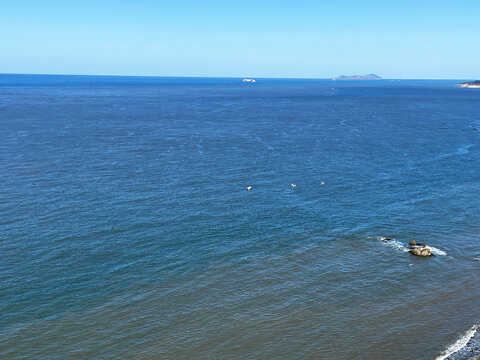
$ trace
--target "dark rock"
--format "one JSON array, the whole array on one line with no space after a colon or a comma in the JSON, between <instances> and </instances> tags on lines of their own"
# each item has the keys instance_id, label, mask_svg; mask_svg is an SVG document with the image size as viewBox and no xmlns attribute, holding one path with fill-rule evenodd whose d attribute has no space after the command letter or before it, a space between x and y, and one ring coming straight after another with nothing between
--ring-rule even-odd
<instances>
[{"instance_id":1,"label":"dark rock","mask_svg":"<svg viewBox=\"0 0 480 360\"><path fill-rule=\"evenodd\" d=\"M417 243L416 245L420 247L424 247L427 245L424 243Z\"/></svg>"},{"instance_id":2,"label":"dark rock","mask_svg":"<svg viewBox=\"0 0 480 360\"><path fill-rule=\"evenodd\" d=\"M416 246L416 241L413 240L409 242L409 246Z\"/></svg>"}]
</instances>

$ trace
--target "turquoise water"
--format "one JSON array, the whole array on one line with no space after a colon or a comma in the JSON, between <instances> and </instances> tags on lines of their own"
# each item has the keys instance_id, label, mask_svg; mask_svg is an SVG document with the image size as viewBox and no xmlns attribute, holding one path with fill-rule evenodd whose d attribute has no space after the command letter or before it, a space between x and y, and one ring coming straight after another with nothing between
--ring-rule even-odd
<instances>
[{"instance_id":1,"label":"turquoise water","mask_svg":"<svg viewBox=\"0 0 480 360\"><path fill-rule=\"evenodd\" d=\"M256 84L242 84L241 79L151 78L0 75L0 337L0 358L5 359L110 359L433 359L480 321L480 170L480 90L455 87L459 81L351 81L258 79ZM410 239L434 246L437 257L420 259L405 252Z\"/></svg>"}]
</instances>

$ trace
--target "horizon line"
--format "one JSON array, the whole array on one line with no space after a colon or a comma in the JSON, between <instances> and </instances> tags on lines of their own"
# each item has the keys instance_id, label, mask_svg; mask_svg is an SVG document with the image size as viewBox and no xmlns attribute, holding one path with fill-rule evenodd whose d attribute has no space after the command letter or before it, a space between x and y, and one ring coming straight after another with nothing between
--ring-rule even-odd
<instances>
[{"instance_id":1,"label":"horizon line","mask_svg":"<svg viewBox=\"0 0 480 360\"><path fill-rule=\"evenodd\" d=\"M123 77L168 78L191 78L206 79L210 78L227 79L242 79L246 78L265 79L287 79L310 80L321 80L350 81L364 81L399 80L456 80L460 81L465 80L473 80L474 78L465 79L467 78L391 78L371 79L343 79L335 80L335 78L343 75L338 75L334 77L266 77L258 76L260 77L250 76L246 77L242 76L196 76L174 75L130 75L108 74L81 74L59 73L15 73L17 72L8 73L0 72L0 75L22 75L45 76L87 76L110 77ZM354 75L346 75L350 77Z\"/></svg>"}]
</instances>

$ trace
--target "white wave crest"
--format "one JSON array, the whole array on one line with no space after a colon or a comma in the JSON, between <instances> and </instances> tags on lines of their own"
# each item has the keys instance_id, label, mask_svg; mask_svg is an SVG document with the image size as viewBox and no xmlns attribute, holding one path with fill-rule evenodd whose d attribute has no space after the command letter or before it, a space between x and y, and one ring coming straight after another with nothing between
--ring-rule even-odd
<instances>
[{"instance_id":1,"label":"white wave crest","mask_svg":"<svg viewBox=\"0 0 480 360\"><path fill-rule=\"evenodd\" d=\"M475 334L480 325L476 324L475 324L459 339L453 344L446 349L442 354L438 356L435 360L445 360L451 355L457 352L467 345L469 341Z\"/></svg>"},{"instance_id":2,"label":"white wave crest","mask_svg":"<svg viewBox=\"0 0 480 360\"><path fill-rule=\"evenodd\" d=\"M429 246L426 246L426 248L429 248L432 253L436 255L442 256L446 256L447 254L446 252L437 248Z\"/></svg>"},{"instance_id":3,"label":"white wave crest","mask_svg":"<svg viewBox=\"0 0 480 360\"><path fill-rule=\"evenodd\" d=\"M387 240L387 238L383 237L377 237L377 239L381 241L386 245L390 247L394 248L403 252L408 252L410 248L404 244L394 239ZM428 248L434 255L441 256L446 256L447 254L446 252L440 249L431 246L427 246L424 248Z\"/></svg>"},{"instance_id":4,"label":"white wave crest","mask_svg":"<svg viewBox=\"0 0 480 360\"><path fill-rule=\"evenodd\" d=\"M410 250L405 245L395 239L387 240L383 237L379 237L378 239L382 241L385 245L401 251L403 252L407 252Z\"/></svg>"}]
</instances>

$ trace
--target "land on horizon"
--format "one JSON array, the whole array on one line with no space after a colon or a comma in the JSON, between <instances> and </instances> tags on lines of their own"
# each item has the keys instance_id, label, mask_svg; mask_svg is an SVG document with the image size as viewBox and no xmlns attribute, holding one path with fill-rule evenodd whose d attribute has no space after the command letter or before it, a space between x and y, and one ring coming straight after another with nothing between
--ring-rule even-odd
<instances>
[{"instance_id":1,"label":"land on horizon","mask_svg":"<svg viewBox=\"0 0 480 360\"><path fill-rule=\"evenodd\" d=\"M337 77L334 77L333 80L379 80L384 78L372 73L371 74L361 75L341 75Z\"/></svg>"},{"instance_id":2,"label":"land on horizon","mask_svg":"<svg viewBox=\"0 0 480 360\"><path fill-rule=\"evenodd\" d=\"M464 82L458 85L461 87L470 88L480 88L480 80L476 80L474 81Z\"/></svg>"},{"instance_id":3,"label":"land on horizon","mask_svg":"<svg viewBox=\"0 0 480 360\"><path fill-rule=\"evenodd\" d=\"M141 74L137 75L131 74L121 74L81 73L28 73L6 72L0 72L0 76L59 76L86 77L90 76L107 77L156 78L191 78L206 79L210 78L227 79L244 79L246 76L238 75L227 76L217 75L208 76L192 75L153 75ZM368 74L366 75L342 75L335 77L329 77L325 76L319 77L299 77L277 76L272 77L258 76L250 76L247 78L256 79L266 79L293 80L297 79L314 80L394 80L398 81L411 80L435 80L456 81L466 83L471 83L479 80L466 80L466 78L415 78L403 77L399 78L391 77L381 77L375 74Z\"/></svg>"}]
</instances>

